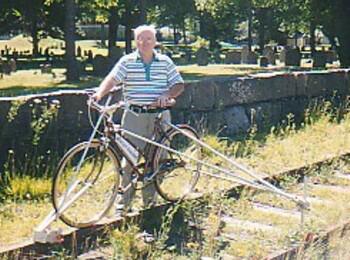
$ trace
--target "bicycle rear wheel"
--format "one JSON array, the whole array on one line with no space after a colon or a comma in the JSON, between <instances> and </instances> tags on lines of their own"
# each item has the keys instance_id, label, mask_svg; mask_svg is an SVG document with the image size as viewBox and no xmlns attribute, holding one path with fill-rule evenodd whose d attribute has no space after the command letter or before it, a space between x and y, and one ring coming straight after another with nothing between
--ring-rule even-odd
<instances>
[{"instance_id":1,"label":"bicycle rear wheel","mask_svg":"<svg viewBox=\"0 0 350 260\"><path fill-rule=\"evenodd\" d=\"M64 156L60 162L53 179L52 194L53 205L61 220L69 226L80 228L90 226L99 221L107 212L115 200L120 182L120 161L111 147L106 147L101 141L95 140L89 146L88 142L80 143L69 150ZM86 149L86 153L83 159L83 157Z\"/></svg>"},{"instance_id":2,"label":"bicycle rear wheel","mask_svg":"<svg viewBox=\"0 0 350 260\"><path fill-rule=\"evenodd\" d=\"M158 147L155 150L152 163L153 167L153 172L158 172L155 176L155 186L161 197L168 201L174 202L182 199L192 191L198 180L200 173L201 164L196 161L189 159L188 156L201 161L202 154L200 146L188 137L184 135L177 130L171 128L161 140L160 143L184 154L185 155L181 155L168 151L164 148ZM199 138L195 130L185 125L183 125L178 127L192 137L197 139Z\"/></svg>"}]
</instances>

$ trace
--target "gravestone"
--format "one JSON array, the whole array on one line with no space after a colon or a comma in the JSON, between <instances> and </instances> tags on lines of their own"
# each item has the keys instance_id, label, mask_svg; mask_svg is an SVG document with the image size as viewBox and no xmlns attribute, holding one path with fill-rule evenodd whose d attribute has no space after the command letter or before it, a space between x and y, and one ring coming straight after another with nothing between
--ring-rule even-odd
<instances>
[{"instance_id":1,"label":"gravestone","mask_svg":"<svg viewBox=\"0 0 350 260\"><path fill-rule=\"evenodd\" d=\"M241 52L239 51L228 51L230 52L226 52L225 57L224 63L225 62L227 64L240 64L241 62Z\"/></svg>"},{"instance_id":2,"label":"gravestone","mask_svg":"<svg viewBox=\"0 0 350 260\"><path fill-rule=\"evenodd\" d=\"M43 74L46 73L52 73L52 67L50 63L46 63L44 64L40 64L41 73Z\"/></svg>"},{"instance_id":3,"label":"gravestone","mask_svg":"<svg viewBox=\"0 0 350 260\"><path fill-rule=\"evenodd\" d=\"M44 54L46 58L47 62L50 58L50 51L49 47L47 47L44 52Z\"/></svg>"},{"instance_id":4,"label":"gravestone","mask_svg":"<svg viewBox=\"0 0 350 260\"><path fill-rule=\"evenodd\" d=\"M332 50L329 50L325 52L326 54L326 62L331 64L336 61L337 61L337 55L336 51Z\"/></svg>"},{"instance_id":5,"label":"gravestone","mask_svg":"<svg viewBox=\"0 0 350 260\"><path fill-rule=\"evenodd\" d=\"M3 62L2 68L3 72L3 74L8 75L12 74L11 73L11 67L9 63L10 62Z\"/></svg>"},{"instance_id":6,"label":"gravestone","mask_svg":"<svg viewBox=\"0 0 350 260\"><path fill-rule=\"evenodd\" d=\"M14 58L13 58L9 60L8 64L10 68L11 73L12 72L16 72L17 68L16 62Z\"/></svg>"},{"instance_id":7,"label":"gravestone","mask_svg":"<svg viewBox=\"0 0 350 260\"><path fill-rule=\"evenodd\" d=\"M206 48L202 47L201 48L200 47L196 53L196 60L198 65L200 66L204 66L208 65L209 61L209 52Z\"/></svg>"},{"instance_id":8,"label":"gravestone","mask_svg":"<svg viewBox=\"0 0 350 260\"><path fill-rule=\"evenodd\" d=\"M192 59L192 51L190 49L186 49L185 52L185 56L186 62L190 63Z\"/></svg>"},{"instance_id":9,"label":"gravestone","mask_svg":"<svg viewBox=\"0 0 350 260\"><path fill-rule=\"evenodd\" d=\"M266 46L263 51L263 57L264 55L267 59L269 64L274 65L276 64L275 54L274 49L270 46Z\"/></svg>"},{"instance_id":10,"label":"gravestone","mask_svg":"<svg viewBox=\"0 0 350 260\"><path fill-rule=\"evenodd\" d=\"M222 62L221 58L220 54L221 55L220 51L219 49L215 49L213 53L214 61L216 64L220 64Z\"/></svg>"},{"instance_id":11,"label":"gravestone","mask_svg":"<svg viewBox=\"0 0 350 260\"><path fill-rule=\"evenodd\" d=\"M254 52L249 51L249 50L248 46L244 46L242 50L241 57L241 63L244 64L257 64L258 55Z\"/></svg>"},{"instance_id":12,"label":"gravestone","mask_svg":"<svg viewBox=\"0 0 350 260\"><path fill-rule=\"evenodd\" d=\"M286 64L284 65L286 66L300 66L301 56L301 54L298 48L292 48L288 46L284 46L286 47L281 51L280 57L280 61Z\"/></svg>"},{"instance_id":13,"label":"gravestone","mask_svg":"<svg viewBox=\"0 0 350 260\"><path fill-rule=\"evenodd\" d=\"M92 63L93 61L93 53L90 49L88 52L88 53L87 57L88 55L87 61L88 63Z\"/></svg>"},{"instance_id":14,"label":"gravestone","mask_svg":"<svg viewBox=\"0 0 350 260\"><path fill-rule=\"evenodd\" d=\"M316 67L322 68L326 67L327 57L326 53L323 51L318 51L314 53L313 58L313 67L314 67L318 68Z\"/></svg>"},{"instance_id":15,"label":"gravestone","mask_svg":"<svg viewBox=\"0 0 350 260\"><path fill-rule=\"evenodd\" d=\"M269 63L268 58L265 56L260 56L259 59L259 66L262 67L267 67Z\"/></svg>"},{"instance_id":16,"label":"gravestone","mask_svg":"<svg viewBox=\"0 0 350 260\"><path fill-rule=\"evenodd\" d=\"M4 63L1 57L0 58L0 79L4 78L3 77L3 67Z\"/></svg>"},{"instance_id":17,"label":"gravestone","mask_svg":"<svg viewBox=\"0 0 350 260\"><path fill-rule=\"evenodd\" d=\"M82 50L80 46L78 46L77 49L77 57L82 57Z\"/></svg>"}]
</instances>

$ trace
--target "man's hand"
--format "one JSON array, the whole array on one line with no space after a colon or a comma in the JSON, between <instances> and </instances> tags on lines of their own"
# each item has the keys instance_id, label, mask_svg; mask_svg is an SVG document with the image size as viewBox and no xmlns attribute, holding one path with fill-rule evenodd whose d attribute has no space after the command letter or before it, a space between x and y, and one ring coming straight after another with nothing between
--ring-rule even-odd
<instances>
[{"instance_id":1,"label":"man's hand","mask_svg":"<svg viewBox=\"0 0 350 260\"><path fill-rule=\"evenodd\" d=\"M175 99L167 95L163 95L159 97L158 100L151 104L151 106L163 108L167 107L171 107L175 105L176 101Z\"/></svg>"},{"instance_id":2,"label":"man's hand","mask_svg":"<svg viewBox=\"0 0 350 260\"><path fill-rule=\"evenodd\" d=\"M101 100L103 96L102 97L101 93L97 92L95 93L91 96L91 100L92 99L97 102Z\"/></svg>"}]
</instances>

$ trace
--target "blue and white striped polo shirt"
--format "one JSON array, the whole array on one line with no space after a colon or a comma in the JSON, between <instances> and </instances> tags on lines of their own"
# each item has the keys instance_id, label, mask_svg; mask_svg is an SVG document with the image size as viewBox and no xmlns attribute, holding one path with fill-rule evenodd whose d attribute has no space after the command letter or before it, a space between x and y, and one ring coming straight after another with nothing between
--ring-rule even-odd
<instances>
[{"instance_id":1,"label":"blue and white striped polo shirt","mask_svg":"<svg viewBox=\"0 0 350 260\"><path fill-rule=\"evenodd\" d=\"M175 84L184 82L171 59L165 55L154 52L154 56L153 61L149 64L144 64L137 50L133 53L123 56L117 63L112 70L109 75L119 82L123 82L123 96L125 101L139 105L147 105L157 100L157 98Z\"/></svg>"}]
</instances>

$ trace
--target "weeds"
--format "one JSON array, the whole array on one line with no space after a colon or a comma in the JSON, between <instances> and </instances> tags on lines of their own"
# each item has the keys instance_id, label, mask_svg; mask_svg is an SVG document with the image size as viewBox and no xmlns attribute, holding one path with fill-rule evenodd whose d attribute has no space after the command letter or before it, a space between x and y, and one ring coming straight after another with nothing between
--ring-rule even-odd
<instances>
[{"instance_id":1,"label":"weeds","mask_svg":"<svg viewBox=\"0 0 350 260\"><path fill-rule=\"evenodd\" d=\"M46 179L40 178L42 179L35 178L28 176L18 177L20 176L13 176L8 178L8 185L4 192L6 197L10 198L14 200L35 200L42 199L46 197L50 194L51 188L51 179Z\"/></svg>"}]
</instances>

